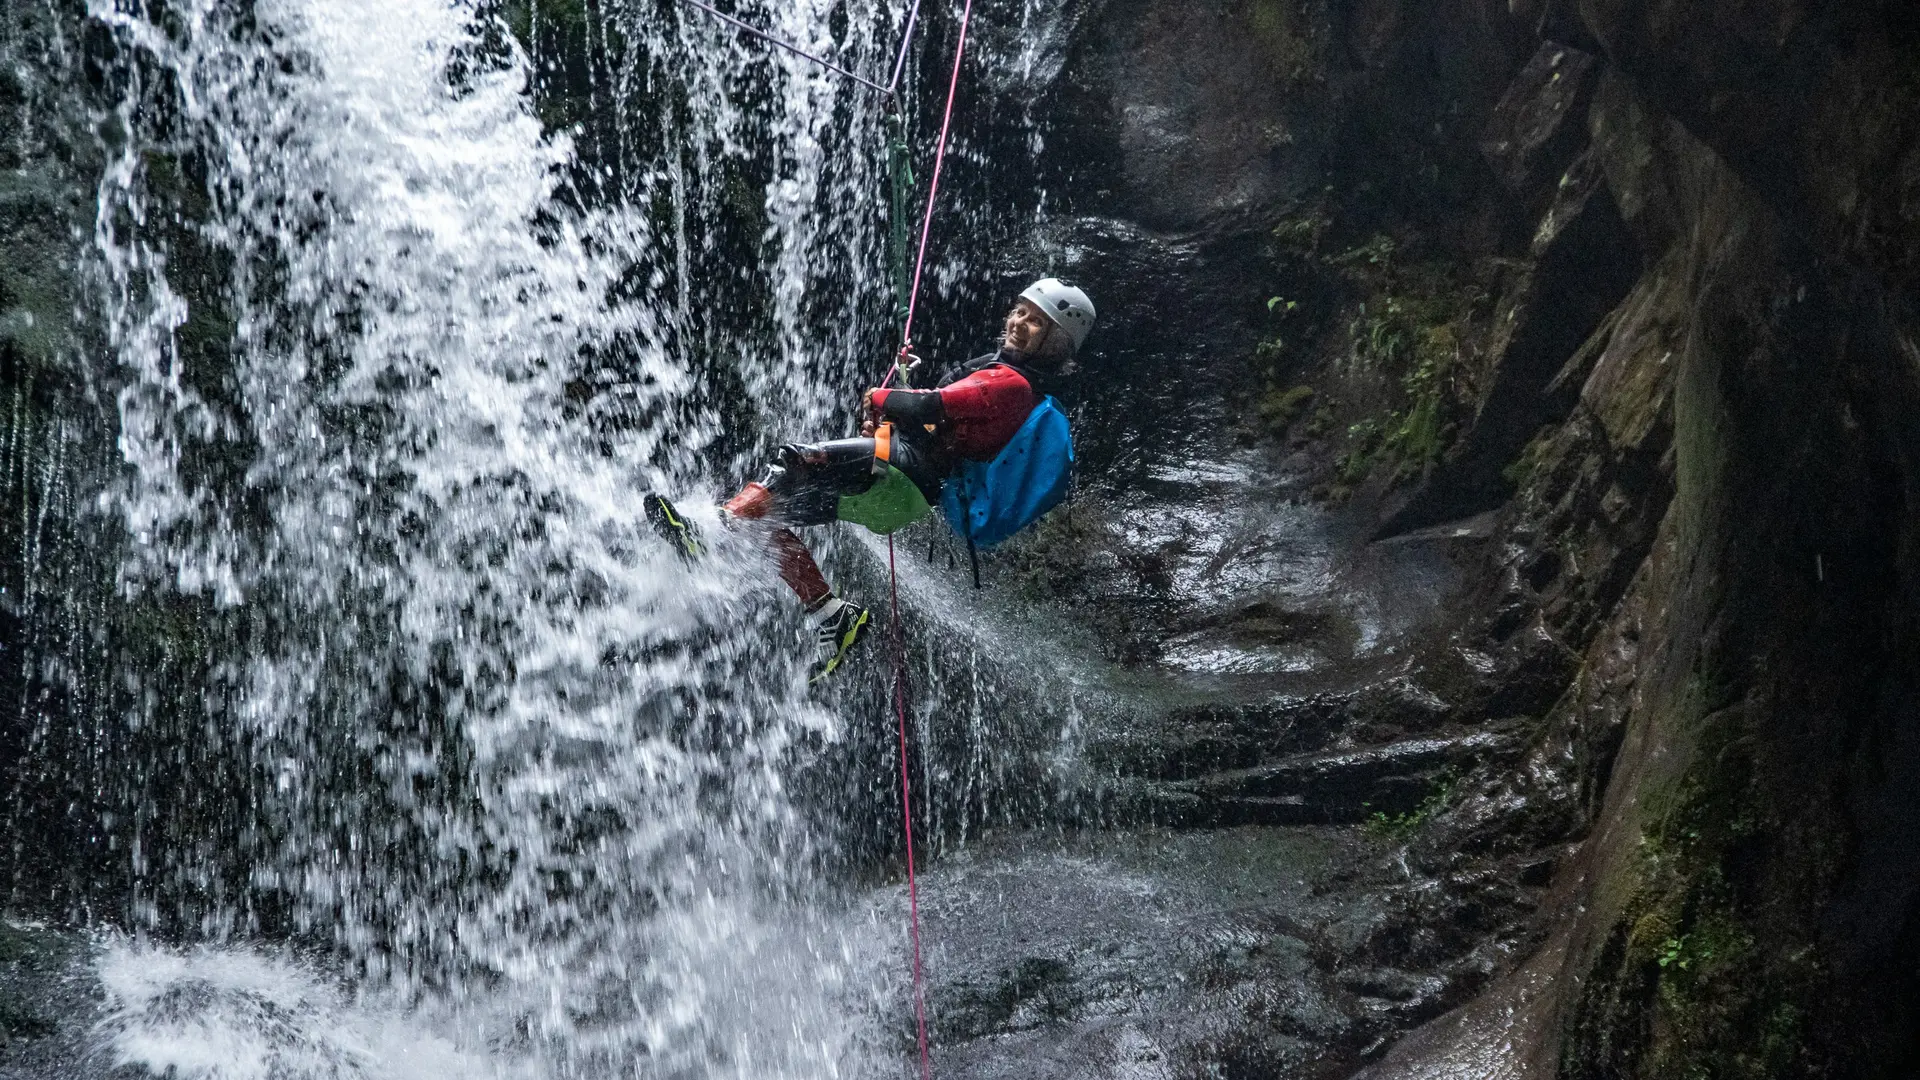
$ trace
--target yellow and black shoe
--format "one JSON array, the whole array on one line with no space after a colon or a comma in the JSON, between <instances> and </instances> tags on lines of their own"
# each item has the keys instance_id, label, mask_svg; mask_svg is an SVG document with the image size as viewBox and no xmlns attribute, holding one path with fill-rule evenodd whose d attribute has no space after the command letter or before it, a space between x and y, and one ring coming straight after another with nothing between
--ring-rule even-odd
<instances>
[{"instance_id":1,"label":"yellow and black shoe","mask_svg":"<svg viewBox=\"0 0 1920 1080\"><path fill-rule=\"evenodd\" d=\"M648 521L659 535L670 544L685 559L694 559L702 555L704 550L696 527L678 511L668 499L660 495L650 493L643 497L643 510Z\"/></svg>"},{"instance_id":2,"label":"yellow and black shoe","mask_svg":"<svg viewBox=\"0 0 1920 1080\"><path fill-rule=\"evenodd\" d=\"M870 610L832 596L808 616L815 630L820 659L812 680L816 682L829 676L838 670L851 652L865 637L872 623Z\"/></svg>"}]
</instances>

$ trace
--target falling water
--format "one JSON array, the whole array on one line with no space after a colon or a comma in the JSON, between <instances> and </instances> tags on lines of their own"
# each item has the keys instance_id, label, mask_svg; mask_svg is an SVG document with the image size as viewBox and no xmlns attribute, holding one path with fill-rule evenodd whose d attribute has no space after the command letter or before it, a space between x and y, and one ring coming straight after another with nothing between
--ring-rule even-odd
<instances>
[{"instance_id":1,"label":"falling water","mask_svg":"<svg viewBox=\"0 0 1920 1080\"><path fill-rule=\"evenodd\" d=\"M601 72L620 145L577 146L588 127L546 131L527 91L529 63L499 17L444 0L191 0L159 9L95 0L89 14L113 33L122 95L108 125L91 275L117 364L93 376L116 396L125 473L100 502L124 527L123 595L169 594L203 612L218 654L191 695L205 712L202 744L176 748L233 788L208 821L176 822L130 778L138 925L207 943L184 951L128 942L107 954L110 1050L119 1061L196 1076L432 1075L478 1056L529 1075L819 1076L861 1071L863 996L880 989L845 931L807 912L820 845L787 792L786 767L836 736L839 720L806 692L800 649L755 557L721 541L716 559L688 568L649 533L637 496L660 487L711 504L718 462L738 467L775 431L824 423L835 369L876 336L875 176L847 149L878 145L877 106L794 58L754 52L689 11L612 5L594 31L621 44ZM883 64L889 11L830 32L831 3L766 4L770 26L848 64ZM750 206L760 265L712 266L748 156L772 169ZM319 948L327 965L249 951L263 933ZM157 711L178 700L156 685L142 696Z\"/></svg>"},{"instance_id":2,"label":"falling water","mask_svg":"<svg viewBox=\"0 0 1920 1080\"><path fill-rule=\"evenodd\" d=\"M38 635L21 655L41 701L7 823L34 822L49 797L69 800L52 856L72 916L121 927L97 955L103 1060L186 1077L861 1076L894 1068L912 1015L892 870L898 790L881 664L825 693L807 686L801 626L754 545L721 529L708 507L779 439L845 429L848 391L891 354L883 103L865 90L665 0L605 0L592 13L542 0L87 0L61 31L65 82L96 194L80 237L79 346L71 350L74 415L43 414L0 464L29 482L34 530L66 560L30 565L16 609ZM955 577L912 566L905 573L922 837L933 850L1048 804L1047 773L1071 771L1070 732L1041 717L1031 671L1010 676L990 659L1021 652L1017 633L984 625ZM950 315L1023 274L981 237L1024 229L983 192L995 137L1038 149L1023 118L1059 44L985 21L978 71L1019 106L960 118L955 159L972 165L943 207L925 337L958 356L982 330ZM856 71L888 70L906 5L742 3L750 20ZM706 529L713 557L688 566L653 535L638 508L644 490L670 490ZM878 596L885 549L833 532L813 539L842 578ZM908 76L950 46L955 13L928 5ZM907 110L917 152L928 147L931 98Z\"/></svg>"}]
</instances>

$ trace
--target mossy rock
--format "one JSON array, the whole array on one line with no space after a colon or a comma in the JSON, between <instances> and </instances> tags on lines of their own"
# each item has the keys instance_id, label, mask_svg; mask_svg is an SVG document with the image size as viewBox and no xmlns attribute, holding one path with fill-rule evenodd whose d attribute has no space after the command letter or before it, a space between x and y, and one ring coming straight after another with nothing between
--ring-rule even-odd
<instances>
[{"instance_id":1,"label":"mossy rock","mask_svg":"<svg viewBox=\"0 0 1920 1080\"><path fill-rule=\"evenodd\" d=\"M1277 435L1285 432L1314 400L1316 392L1311 386L1300 385L1285 389L1273 388L1268 390L1259 401L1257 408L1260 418L1268 430Z\"/></svg>"}]
</instances>

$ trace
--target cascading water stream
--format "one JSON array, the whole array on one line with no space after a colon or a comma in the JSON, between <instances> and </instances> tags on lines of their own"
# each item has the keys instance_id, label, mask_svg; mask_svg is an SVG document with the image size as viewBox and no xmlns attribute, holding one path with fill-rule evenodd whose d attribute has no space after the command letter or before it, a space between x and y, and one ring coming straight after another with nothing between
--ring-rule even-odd
<instances>
[{"instance_id":1,"label":"cascading water stream","mask_svg":"<svg viewBox=\"0 0 1920 1080\"><path fill-rule=\"evenodd\" d=\"M148 926L216 943L185 955L125 947L109 958L112 1047L122 1061L197 1075L410 1075L369 1044L374 1002L404 1003L448 1045L541 1075L814 1076L859 1070L858 956L806 903L817 841L796 813L782 771L803 745L833 738L837 721L807 696L791 619L781 618L756 554L723 543L714 561L688 569L648 532L637 493L663 484L701 504L715 493L706 458L723 427L695 385L736 385L723 461L759 451L738 436L741 411L763 432L825 421L835 358L875 329L858 317L876 230L851 191L872 173L828 170L826 143L877 142L876 116L803 62L753 61L761 104L741 106L723 84L749 61L709 27L662 25L646 11L609 11L606 27L626 34L610 85L635 89L676 69L647 131L592 164L531 114L526 61L487 13L429 0L266 0L246 8L197 0L147 16L101 0L90 10L120 44L126 88L98 206L95 277L112 343L126 480L104 498L129 532L124 589L169 591L205 606L218 655L203 693L208 744L177 752L241 756L239 818L216 829L242 850L164 844L163 808L141 804L134 875ZM727 289L698 267L749 137L776 171L761 208L764 267L760 323L726 316ZM286 932L346 959L351 994L307 971L219 949L259 932ZM769 5L780 33L827 48L830 5ZM615 178L624 197L584 210L572 180L584 168ZM889 46L856 23L836 46L850 62ZM166 186L197 174L205 201L184 210ZM190 300L184 277L219 281ZM819 297L829 275L842 308Z\"/></svg>"},{"instance_id":2,"label":"cascading water stream","mask_svg":"<svg viewBox=\"0 0 1920 1080\"><path fill-rule=\"evenodd\" d=\"M590 17L564 4L422 0L91 0L46 10L75 40L68 90L98 169L77 305L86 340L68 374L96 416L56 417L41 444L9 447L6 468L37 473L35 529L74 566L26 576L27 669L65 704L41 709L30 747L34 797L70 799L63 824L91 844L66 878L72 917L126 927L96 965L109 1009L96 1034L106 1059L178 1076L835 1076L890 1070L910 1020L904 894L861 892L900 836L885 663L825 695L806 686L801 628L762 555L701 511L779 440L842 431L851 389L882 372L896 334L884 251L885 133L879 97L670 2L607 0ZM991 662L1020 652L1016 632L976 627L978 602L916 566L906 572L921 837L934 849L1048 805L1047 772L1072 768L1058 728L1034 721L1035 677ZM904 3L866 11L823 1L736 8L769 31L858 70L891 70ZM968 237L1001 214L976 194L947 197L929 265L932 338L955 338L951 304L997 288ZM688 567L652 535L637 505L646 489L667 488L705 522L715 557ZM876 550L828 531L808 538L862 596L885 596ZM919 57L951 55L950 25L928 7ZM8 793L7 822L45 823L24 786ZM985 154L961 136L955 151L978 190Z\"/></svg>"}]
</instances>

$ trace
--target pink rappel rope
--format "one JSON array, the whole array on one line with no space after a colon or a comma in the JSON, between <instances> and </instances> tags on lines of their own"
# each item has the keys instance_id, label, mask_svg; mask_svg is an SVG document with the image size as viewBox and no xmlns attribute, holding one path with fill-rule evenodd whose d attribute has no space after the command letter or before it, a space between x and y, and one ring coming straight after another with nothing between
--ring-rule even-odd
<instances>
[{"instance_id":1,"label":"pink rappel rope","mask_svg":"<svg viewBox=\"0 0 1920 1080\"><path fill-rule=\"evenodd\" d=\"M906 356L911 345L911 333L917 308L917 297L920 290L941 174L946 150L970 19L972 0L967 0L964 8L945 110L931 180L912 284L900 351L882 384L883 388L889 386L899 371L899 360Z\"/></svg>"},{"instance_id":2,"label":"pink rappel rope","mask_svg":"<svg viewBox=\"0 0 1920 1080\"><path fill-rule=\"evenodd\" d=\"M917 898L908 762L906 692L906 651L899 610L894 540L889 534L889 573L895 660L895 703L899 722L898 726L903 806L903 829L905 836L910 908L910 922L918 1043L924 1080L931 1079L930 1057L926 1024L924 982Z\"/></svg>"},{"instance_id":3,"label":"pink rappel rope","mask_svg":"<svg viewBox=\"0 0 1920 1080\"><path fill-rule=\"evenodd\" d=\"M913 839L907 724L907 656L898 600L898 580L894 540L891 534L888 539L891 615L895 656L895 702L898 724L903 816L910 910L910 931L918 1040L923 1080L932 1080L927 1030L925 996ZM970 23L972 0L965 0L948 94L931 178L900 351L880 386L889 387L900 370L900 360L908 354L935 206ZM686 0L689 4L777 47L790 52L891 98L898 88L904 69L921 0L912 1L889 84L883 86L726 13L701 0Z\"/></svg>"},{"instance_id":4,"label":"pink rappel rope","mask_svg":"<svg viewBox=\"0 0 1920 1080\"><path fill-rule=\"evenodd\" d=\"M895 649L895 699L898 727L903 818L909 892L911 938L918 1046L923 1080L932 1080L926 1018L926 1006L914 853L907 727L907 656L898 600L898 581L894 537L888 536L891 618ZM972 0L966 0L960 25L949 90L932 173L900 351L882 383L883 388L890 385L900 369L900 360L908 354L944 157L946 151L971 14ZM900 66L896 64L896 82Z\"/></svg>"}]
</instances>

